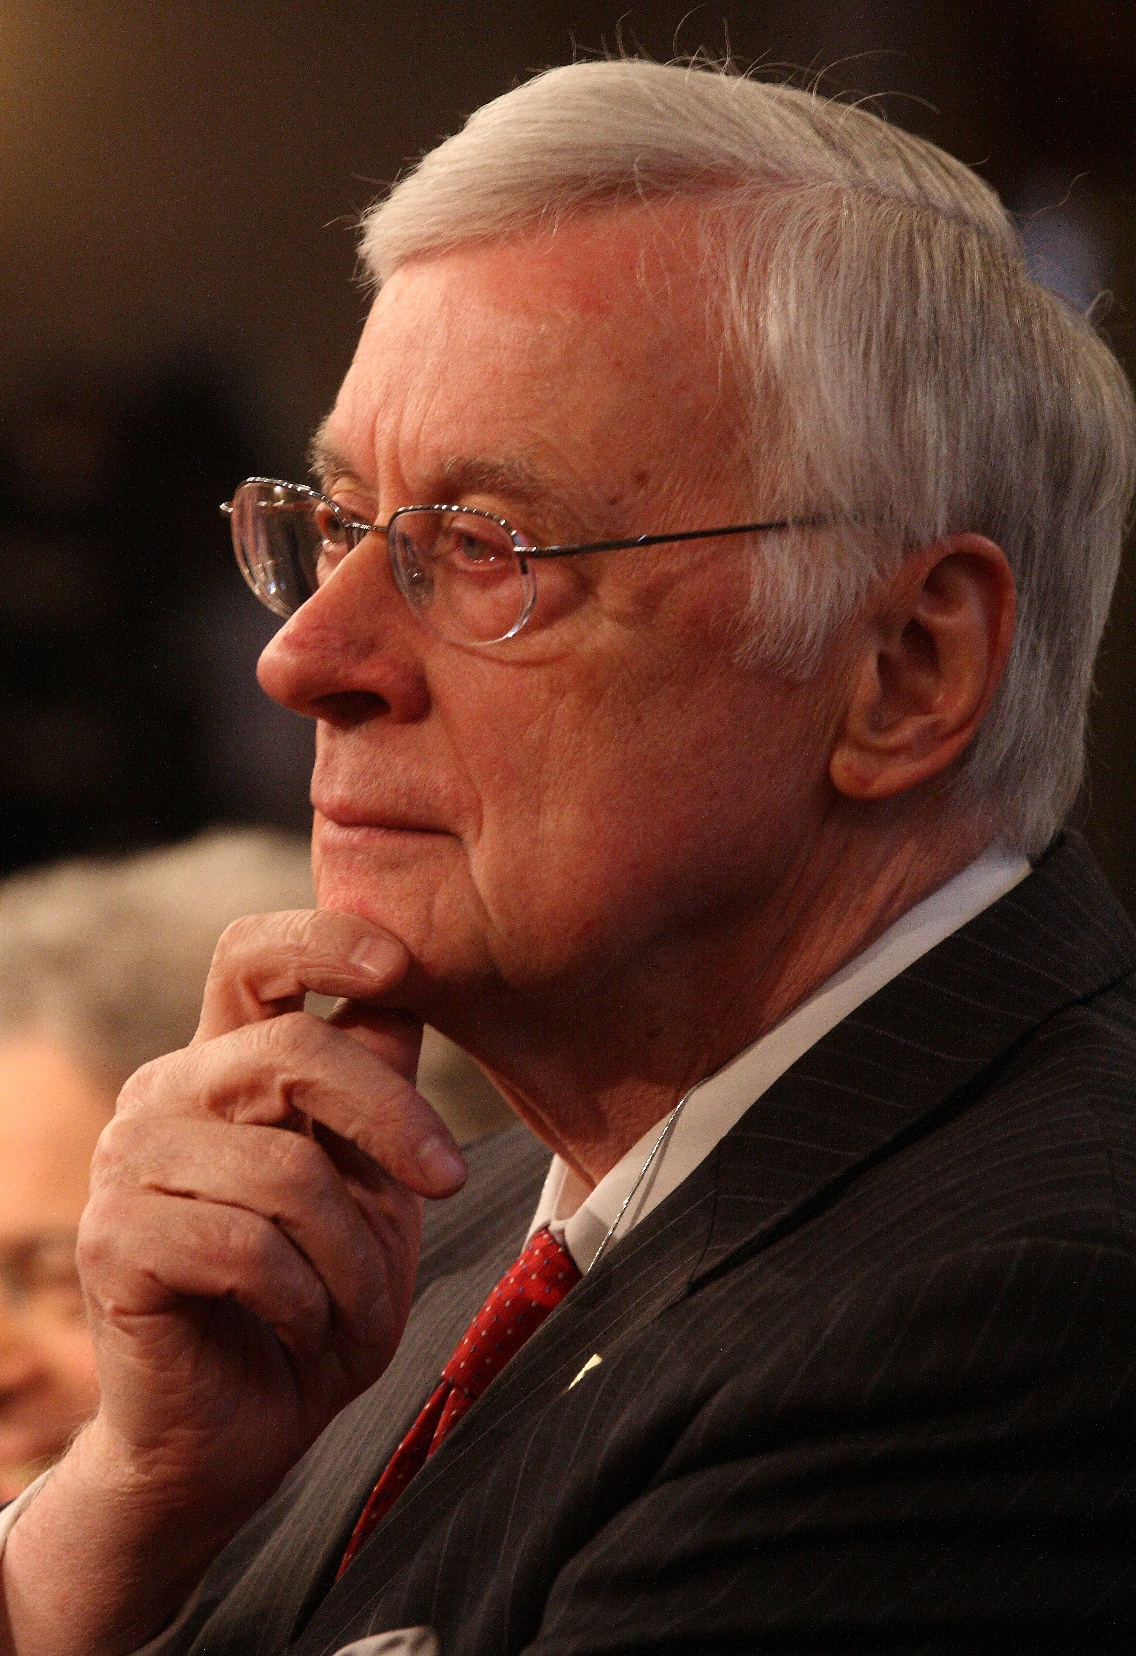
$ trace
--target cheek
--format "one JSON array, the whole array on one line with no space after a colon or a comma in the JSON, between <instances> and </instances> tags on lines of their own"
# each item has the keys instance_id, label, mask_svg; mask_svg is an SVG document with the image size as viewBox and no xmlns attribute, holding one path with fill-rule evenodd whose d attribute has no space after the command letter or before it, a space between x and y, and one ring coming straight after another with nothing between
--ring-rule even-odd
<instances>
[{"instance_id":1,"label":"cheek","mask_svg":"<svg viewBox=\"0 0 1136 1656\"><path fill-rule=\"evenodd\" d=\"M23 1331L27 1342L24 1353L30 1360L27 1387L13 1386L0 1401L0 1500L12 1497L39 1469L43 1458L57 1455L65 1449L74 1431L98 1409L99 1393L91 1338L84 1323L44 1316Z\"/></svg>"},{"instance_id":2,"label":"cheek","mask_svg":"<svg viewBox=\"0 0 1136 1656\"><path fill-rule=\"evenodd\" d=\"M495 787L487 791L483 830L471 858L474 877L502 938L523 949L535 970L548 970L600 953L612 958L667 927L710 917L759 897L777 876L802 828L815 781L806 746L790 738L783 711L770 707L766 718L740 717L736 696L687 694L668 685L652 694L632 686L583 708L570 699L502 751Z\"/></svg>"},{"instance_id":3,"label":"cheek","mask_svg":"<svg viewBox=\"0 0 1136 1656\"><path fill-rule=\"evenodd\" d=\"M98 1403L99 1393L92 1339L86 1323L77 1319L45 1331L44 1349L59 1391L75 1415L76 1423L94 1411Z\"/></svg>"}]
</instances>

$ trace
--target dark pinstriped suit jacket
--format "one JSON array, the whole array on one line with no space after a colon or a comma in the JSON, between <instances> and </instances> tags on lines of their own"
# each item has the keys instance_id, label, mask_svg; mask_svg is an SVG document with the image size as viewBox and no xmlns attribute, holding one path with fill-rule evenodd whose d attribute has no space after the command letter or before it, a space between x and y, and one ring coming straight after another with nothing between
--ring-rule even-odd
<instances>
[{"instance_id":1,"label":"dark pinstriped suit jacket","mask_svg":"<svg viewBox=\"0 0 1136 1656\"><path fill-rule=\"evenodd\" d=\"M215 1561L190 1624L167 1639L169 1656L323 1656L368 1633L423 1623L437 1628L445 1655L528 1651L545 1656L646 1652L1136 1651L1136 939L1081 842L1070 836L1021 886L878 993L788 1071L693 1174L576 1287L411 1484L339 1585L328 1583L369 1488L488 1289L519 1250L548 1156L520 1129L481 1144L466 1191L433 1211L415 1311L392 1369L337 1419L274 1497ZM570 1384L594 1352L603 1362Z\"/></svg>"}]
</instances>

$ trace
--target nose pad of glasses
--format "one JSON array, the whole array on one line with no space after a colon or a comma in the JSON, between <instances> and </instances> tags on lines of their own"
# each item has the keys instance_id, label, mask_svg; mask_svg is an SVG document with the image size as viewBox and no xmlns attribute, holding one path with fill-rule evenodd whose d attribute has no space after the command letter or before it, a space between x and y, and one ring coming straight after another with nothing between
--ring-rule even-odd
<instances>
[{"instance_id":1,"label":"nose pad of glasses","mask_svg":"<svg viewBox=\"0 0 1136 1656\"><path fill-rule=\"evenodd\" d=\"M393 544L390 548L390 563L395 582L401 594L416 612L421 612L429 606L435 594L435 582L432 570L420 557L409 537L399 536L397 550Z\"/></svg>"},{"instance_id":2,"label":"nose pad of glasses","mask_svg":"<svg viewBox=\"0 0 1136 1656\"><path fill-rule=\"evenodd\" d=\"M534 608L537 592L535 573L532 562L521 554L518 560L518 569L521 585L521 597L520 610L514 623L503 636L507 638L513 637L525 626Z\"/></svg>"}]
</instances>

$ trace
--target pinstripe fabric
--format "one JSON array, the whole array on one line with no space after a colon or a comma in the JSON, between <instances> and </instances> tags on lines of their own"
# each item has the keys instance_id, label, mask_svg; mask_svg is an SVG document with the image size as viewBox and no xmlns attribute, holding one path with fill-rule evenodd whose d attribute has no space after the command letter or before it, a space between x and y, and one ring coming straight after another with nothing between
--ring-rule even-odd
<instances>
[{"instance_id":1,"label":"pinstripe fabric","mask_svg":"<svg viewBox=\"0 0 1136 1656\"><path fill-rule=\"evenodd\" d=\"M1024 884L870 1000L784 1075L703 1164L566 1298L414 1480L340 1583L325 1594L328 1567L372 1480L527 1221L545 1158L520 1131L489 1142L464 1194L437 1213L413 1321L392 1370L342 1417L214 1566L193 1623L167 1641L169 1654L328 1656L351 1638L407 1624L436 1626L446 1656L528 1650L539 1656L618 1652L1131 1650L1136 1642L1136 992L1136 940L1081 843L1070 836ZM603 1361L570 1385L593 1352Z\"/></svg>"}]
</instances>

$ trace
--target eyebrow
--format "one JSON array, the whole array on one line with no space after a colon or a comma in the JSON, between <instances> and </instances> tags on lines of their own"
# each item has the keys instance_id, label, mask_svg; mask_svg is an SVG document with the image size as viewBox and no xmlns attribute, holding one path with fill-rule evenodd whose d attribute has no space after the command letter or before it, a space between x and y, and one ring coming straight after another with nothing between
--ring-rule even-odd
<instances>
[{"instance_id":1,"label":"eyebrow","mask_svg":"<svg viewBox=\"0 0 1136 1656\"><path fill-rule=\"evenodd\" d=\"M332 478L349 480L361 484L361 480L327 436L328 416L318 426L309 443L306 456L310 470L322 487Z\"/></svg>"},{"instance_id":2,"label":"eyebrow","mask_svg":"<svg viewBox=\"0 0 1136 1656\"><path fill-rule=\"evenodd\" d=\"M465 494L482 493L495 494L529 507L550 508L575 515L577 510L557 484L517 457L451 456L439 468L438 481L455 499Z\"/></svg>"},{"instance_id":3,"label":"eyebrow","mask_svg":"<svg viewBox=\"0 0 1136 1656\"><path fill-rule=\"evenodd\" d=\"M593 527L577 501L570 498L558 484L518 457L450 456L442 462L436 474L438 490L435 500L414 504L459 503L464 495L487 493L540 513L543 518L554 512L556 520L566 520L577 531L591 533ZM317 429L310 442L307 457L312 471L323 488L332 480L352 483L368 494L373 492L329 439L326 419Z\"/></svg>"}]
</instances>

